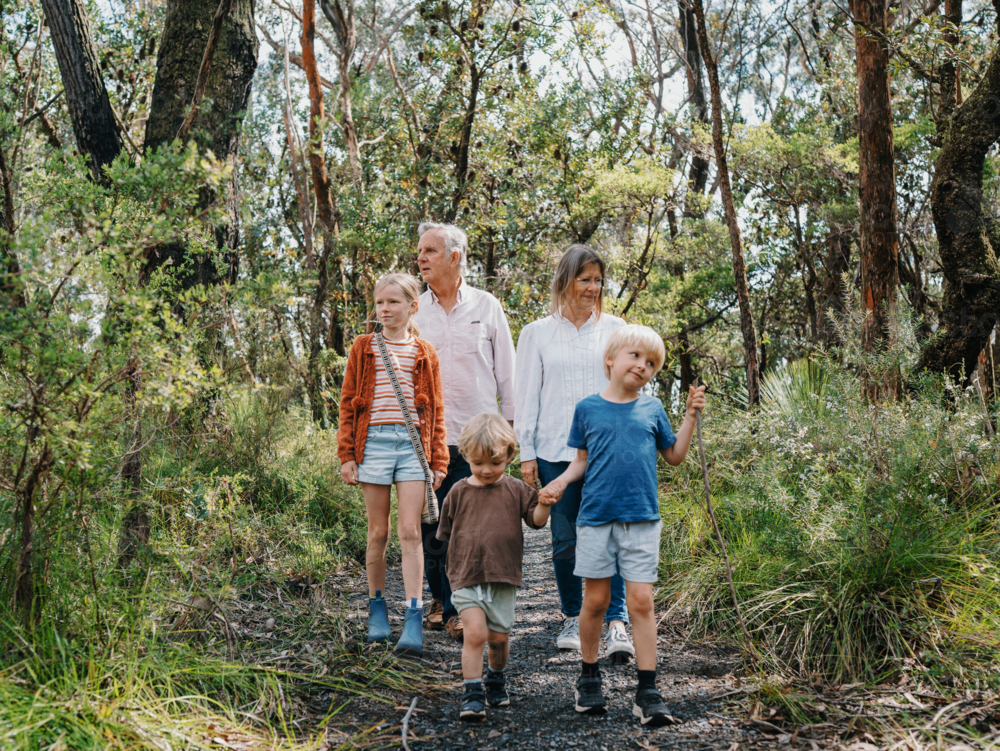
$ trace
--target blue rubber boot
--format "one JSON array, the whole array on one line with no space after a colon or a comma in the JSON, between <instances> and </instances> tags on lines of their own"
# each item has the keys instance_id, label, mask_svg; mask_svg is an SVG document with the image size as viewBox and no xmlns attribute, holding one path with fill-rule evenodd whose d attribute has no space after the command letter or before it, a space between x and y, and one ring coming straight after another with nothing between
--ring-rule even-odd
<instances>
[{"instance_id":1,"label":"blue rubber boot","mask_svg":"<svg viewBox=\"0 0 1000 751\"><path fill-rule=\"evenodd\" d=\"M401 636L394 650L395 654L417 657L422 656L422 645L423 609L415 606L415 600L411 602L411 606L406 608Z\"/></svg>"},{"instance_id":2,"label":"blue rubber boot","mask_svg":"<svg viewBox=\"0 0 1000 751\"><path fill-rule=\"evenodd\" d=\"M391 629L388 618L387 605L379 589L376 593L375 598L369 598L369 613L367 641L370 643L382 642L388 640L391 636Z\"/></svg>"}]
</instances>

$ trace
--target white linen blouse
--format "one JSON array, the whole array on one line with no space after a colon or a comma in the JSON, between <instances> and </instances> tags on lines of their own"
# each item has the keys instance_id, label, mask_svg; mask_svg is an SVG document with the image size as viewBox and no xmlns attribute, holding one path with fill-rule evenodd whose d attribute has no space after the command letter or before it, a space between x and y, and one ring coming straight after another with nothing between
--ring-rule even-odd
<instances>
[{"instance_id":1,"label":"white linen blouse","mask_svg":"<svg viewBox=\"0 0 1000 751\"><path fill-rule=\"evenodd\" d=\"M528 324L522 331L518 341L514 381L515 389L514 431L520 446L520 458L522 462L541 458L550 462L573 461L577 452L567 444L576 403L605 389L610 381L605 375L603 357L608 340L613 332L626 324L623 319L604 313L598 318L592 313L590 319L579 329L559 313Z\"/></svg>"}]
</instances>

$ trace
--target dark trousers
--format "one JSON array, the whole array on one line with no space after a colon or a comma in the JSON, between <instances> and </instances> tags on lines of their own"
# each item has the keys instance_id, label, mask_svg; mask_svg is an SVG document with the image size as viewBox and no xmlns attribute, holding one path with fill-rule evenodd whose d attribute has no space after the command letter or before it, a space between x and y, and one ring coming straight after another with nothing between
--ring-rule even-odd
<instances>
[{"instance_id":1,"label":"dark trousers","mask_svg":"<svg viewBox=\"0 0 1000 751\"><path fill-rule=\"evenodd\" d=\"M583 481L579 480L567 486L560 500L550 508L550 522L552 541L552 553L556 582L560 598L562 612L565 617L578 617L581 611L583 596L583 579L574 574L576 554L576 523L582 497ZM605 618L606 622L618 620L629 623L625 599L625 582L617 572L611 579L611 599ZM553 481L568 468L570 462L550 462L537 457L539 477L543 486Z\"/></svg>"},{"instance_id":2,"label":"dark trousers","mask_svg":"<svg viewBox=\"0 0 1000 751\"><path fill-rule=\"evenodd\" d=\"M425 577L433 598L442 601L444 605L443 619L445 623L457 613L451 602L451 587L446 574L446 562L448 542L437 539L438 522L431 524L421 523L423 541ZM436 491L439 509L453 485L459 481L472 475L470 466L459 453L456 446L449 446L450 457L447 474L441 485Z\"/></svg>"}]
</instances>

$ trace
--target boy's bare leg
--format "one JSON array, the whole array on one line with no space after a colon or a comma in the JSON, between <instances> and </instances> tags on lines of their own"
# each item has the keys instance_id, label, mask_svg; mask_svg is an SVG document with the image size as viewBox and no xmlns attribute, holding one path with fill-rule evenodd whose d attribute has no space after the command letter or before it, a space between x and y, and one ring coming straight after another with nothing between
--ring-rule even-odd
<instances>
[{"instance_id":1,"label":"boy's bare leg","mask_svg":"<svg viewBox=\"0 0 1000 751\"><path fill-rule=\"evenodd\" d=\"M497 632L490 629L488 632L488 660L490 668L495 671L502 671L506 666L509 655L509 635L506 633Z\"/></svg>"},{"instance_id":2,"label":"boy's bare leg","mask_svg":"<svg viewBox=\"0 0 1000 751\"><path fill-rule=\"evenodd\" d=\"M386 549L388 541L390 518L390 486L367 483L361 483L366 508L366 512L368 523L366 557L366 570L370 597L374 597L377 590L384 593L386 572Z\"/></svg>"},{"instance_id":3,"label":"boy's bare leg","mask_svg":"<svg viewBox=\"0 0 1000 751\"><path fill-rule=\"evenodd\" d=\"M481 609L476 607L470 607L462 610L460 614L464 628L464 637L462 653L462 667L464 681L481 680L483 672L483 650L492 632L488 629L485 612Z\"/></svg>"},{"instance_id":4,"label":"boy's bare leg","mask_svg":"<svg viewBox=\"0 0 1000 751\"><path fill-rule=\"evenodd\" d=\"M407 606L413 598L422 600L424 570L423 565L423 544L421 530L421 519L425 490L425 483L421 481L405 481L396 483L398 503L398 533L402 556L402 570Z\"/></svg>"},{"instance_id":5,"label":"boy's bare leg","mask_svg":"<svg viewBox=\"0 0 1000 751\"><path fill-rule=\"evenodd\" d=\"M655 670L657 662L656 653L657 635L653 599L653 583L631 582L626 579L626 603L631 620L637 667L640 671Z\"/></svg>"},{"instance_id":6,"label":"boy's bare leg","mask_svg":"<svg viewBox=\"0 0 1000 751\"><path fill-rule=\"evenodd\" d=\"M604 616L610 603L610 587L611 577L598 579L584 578L584 595L579 620L582 660L588 663L596 663L598 659L600 640Z\"/></svg>"}]
</instances>

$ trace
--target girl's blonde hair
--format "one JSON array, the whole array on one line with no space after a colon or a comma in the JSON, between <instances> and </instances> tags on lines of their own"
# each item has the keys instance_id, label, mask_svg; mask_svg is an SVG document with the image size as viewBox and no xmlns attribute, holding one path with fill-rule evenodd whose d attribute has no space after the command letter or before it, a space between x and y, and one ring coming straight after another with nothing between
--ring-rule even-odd
<instances>
[{"instance_id":1,"label":"girl's blonde hair","mask_svg":"<svg viewBox=\"0 0 1000 751\"><path fill-rule=\"evenodd\" d=\"M654 356L656 364L654 375L662 368L666 355L665 347L662 339L658 333L649 327L635 324L628 324L614 331L609 339L604 355L604 370L606 377L610 379L611 369L608 363L609 359L614 359L621 350L627 347L634 347Z\"/></svg>"},{"instance_id":2,"label":"girl's blonde hair","mask_svg":"<svg viewBox=\"0 0 1000 751\"><path fill-rule=\"evenodd\" d=\"M380 278L376 283L374 290L375 297L381 289L390 285L398 288L407 302L412 303L418 302L421 293L420 282L415 276L404 273L391 273ZM419 337L420 329L412 314L407 323L407 332L415 337Z\"/></svg>"},{"instance_id":3,"label":"girl's blonde hair","mask_svg":"<svg viewBox=\"0 0 1000 751\"><path fill-rule=\"evenodd\" d=\"M605 262L592 248L583 244L574 244L569 246L559 259L553 278L551 289L550 314L558 314L569 296L568 291L571 286L575 284L575 279L588 266L593 264L598 266L603 280L605 273ZM595 317L599 318L602 312L604 286L603 283L594 308Z\"/></svg>"},{"instance_id":4,"label":"girl's blonde hair","mask_svg":"<svg viewBox=\"0 0 1000 751\"><path fill-rule=\"evenodd\" d=\"M516 437L508 422L496 413L483 413L471 419L461 431L458 447L461 454L467 461L480 462L487 458L497 461L502 459L509 463L513 459L516 452Z\"/></svg>"}]
</instances>

